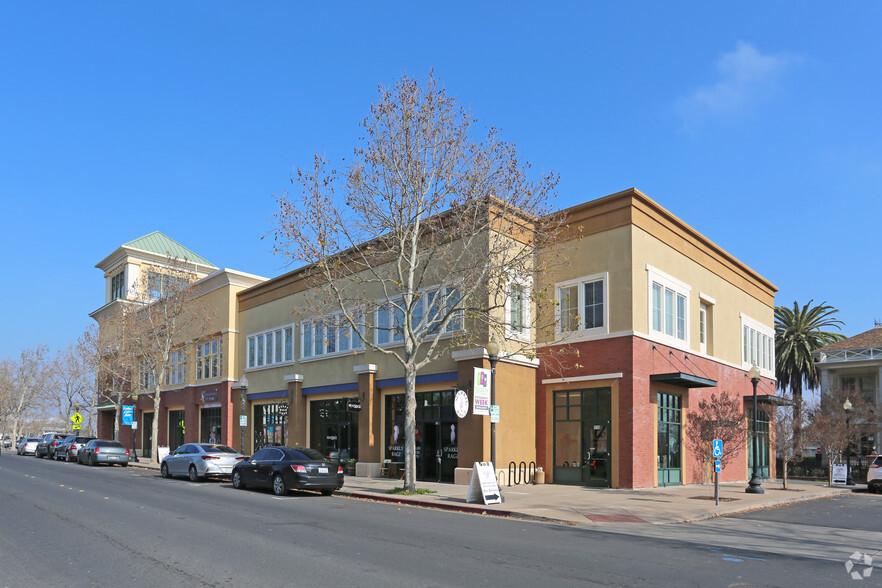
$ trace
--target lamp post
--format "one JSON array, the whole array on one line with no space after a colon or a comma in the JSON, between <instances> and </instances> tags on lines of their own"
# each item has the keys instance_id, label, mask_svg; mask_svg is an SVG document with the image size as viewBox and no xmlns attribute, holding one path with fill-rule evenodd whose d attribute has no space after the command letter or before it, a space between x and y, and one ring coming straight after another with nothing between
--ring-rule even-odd
<instances>
[{"instance_id":1,"label":"lamp post","mask_svg":"<svg viewBox=\"0 0 882 588\"><path fill-rule=\"evenodd\" d=\"M764 494L764 490L761 486L761 482L757 474L758 469L757 464L759 450L757 430L758 407L757 404L757 386L760 380L760 369L754 364L748 374L752 383L753 391L753 416L752 420L753 438L752 476L749 482L749 487L744 491L747 493Z\"/></svg>"},{"instance_id":2,"label":"lamp post","mask_svg":"<svg viewBox=\"0 0 882 588\"><path fill-rule=\"evenodd\" d=\"M239 382L241 402L240 420L241 442L240 451L244 456L245 452L244 448L245 444L245 433L246 427L244 418L246 414L246 397L248 385L248 381L247 376L243 374Z\"/></svg>"},{"instance_id":3,"label":"lamp post","mask_svg":"<svg viewBox=\"0 0 882 588\"><path fill-rule=\"evenodd\" d=\"M486 348L488 355L491 368L491 382L490 380L491 397L490 401L491 405L491 412L496 403L495 391L496 389L496 367L499 357L499 345L496 341L491 339ZM491 415L491 461L495 472L496 466L496 423L492 421Z\"/></svg>"},{"instance_id":4,"label":"lamp post","mask_svg":"<svg viewBox=\"0 0 882 588\"><path fill-rule=\"evenodd\" d=\"M848 397L843 404L843 409L846 415L846 428L847 432L846 441L846 448L845 453L847 465L847 474L846 485L850 486L855 485L852 476L850 461L850 443L851 439L850 432L850 422L851 414L853 411L853 406Z\"/></svg>"}]
</instances>

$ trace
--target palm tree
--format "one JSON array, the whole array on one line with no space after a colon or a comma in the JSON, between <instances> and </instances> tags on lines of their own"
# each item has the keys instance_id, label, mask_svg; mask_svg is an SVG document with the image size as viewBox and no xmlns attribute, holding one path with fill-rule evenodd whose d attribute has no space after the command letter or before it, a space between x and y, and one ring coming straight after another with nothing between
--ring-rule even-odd
<instances>
[{"instance_id":1,"label":"palm tree","mask_svg":"<svg viewBox=\"0 0 882 588\"><path fill-rule=\"evenodd\" d=\"M812 353L819 348L843 339L843 334L824 330L834 327L839 330L844 323L832 316L839 311L825 303L812 307L813 299L801 308L795 301L792 309L783 306L775 307L775 343L777 388L783 391L789 388L793 398L793 428L795 447L801 447L802 411L802 399L803 391L817 388L820 384L819 372L814 363Z\"/></svg>"}]
</instances>

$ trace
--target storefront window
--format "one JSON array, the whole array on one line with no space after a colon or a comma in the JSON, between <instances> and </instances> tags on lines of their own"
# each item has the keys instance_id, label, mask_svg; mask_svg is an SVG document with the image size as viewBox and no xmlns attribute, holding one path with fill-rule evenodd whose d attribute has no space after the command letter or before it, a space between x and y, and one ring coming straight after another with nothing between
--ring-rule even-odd
<instances>
[{"instance_id":1,"label":"storefront window","mask_svg":"<svg viewBox=\"0 0 882 588\"><path fill-rule=\"evenodd\" d=\"M358 459L358 413L347 409L348 399L338 399L310 402L310 446L332 460L345 466L349 459Z\"/></svg>"},{"instance_id":2,"label":"storefront window","mask_svg":"<svg viewBox=\"0 0 882 588\"><path fill-rule=\"evenodd\" d=\"M204 443L224 443L221 432L221 407L211 407L207 408L203 407L201 413L200 441Z\"/></svg>"},{"instance_id":3,"label":"storefront window","mask_svg":"<svg viewBox=\"0 0 882 588\"><path fill-rule=\"evenodd\" d=\"M415 433L416 467L416 476L418 480L453 482L455 469L458 463L457 419L453 407L453 391L416 393L416 429ZM403 463L405 442L404 427L404 394L386 396L386 459Z\"/></svg>"},{"instance_id":4,"label":"storefront window","mask_svg":"<svg viewBox=\"0 0 882 588\"><path fill-rule=\"evenodd\" d=\"M285 445L287 440L287 414L283 414L286 409L280 409L280 403L254 405L254 452L268 445Z\"/></svg>"}]
</instances>

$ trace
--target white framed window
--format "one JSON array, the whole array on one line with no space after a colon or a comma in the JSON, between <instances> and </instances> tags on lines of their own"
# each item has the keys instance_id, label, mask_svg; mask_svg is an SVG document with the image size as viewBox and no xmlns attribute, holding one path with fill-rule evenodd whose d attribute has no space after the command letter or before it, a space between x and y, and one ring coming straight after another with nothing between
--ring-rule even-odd
<instances>
[{"instance_id":1,"label":"white framed window","mask_svg":"<svg viewBox=\"0 0 882 588\"><path fill-rule=\"evenodd\" d=\"M289 325L262 332L249 335L247 341L246 368L254 368L294 362L293 349L293 326Z\"/></svg>"},{"instance_id":2,"label":"white framed window","mask_svg":"<svg viewBox=\"0 0 882 588\"><path fill-rule=\"evenodd\" d=\"M183 290L188 286L188 281L184 277L171 275L152 271L148 271L147 296L152 299L160 299Z\"/></svg>"},{"instance_id":3,"label":"white framed window","mask_svg":"<svg viewBox=\"0 0 882 588\"><path fill-rule=\"evenodd\" d=\"M183 349L181 349L170 352L166 368L165 384L169 386L185 384L185 375L186 371L185 354Z\"/></svg>"},{"instance_id":4,"label":"white framed window","mask_svg":"<svg viewBox=\"0 0 882 588\"><path fill-rule=\"evenodd\" d=\"M139 384L142 389L146 390L150 390L154 388L154 380L152 371L149 366L148 362L142 359L139 363Z\"/></svg>"},{"instance_id":5,"label":"white framed window","mask_svg":"<svg viewBox=\"0 0 882 588\"><path fill-rule=\"evenodd\" d=\"M196 344L196 380L219 378L221 375L222 363L222 343L220 338Z\"/></svg>"},{"instance_id":6,"label":"white framed window","mask_svg":"<svg viewBox=\"0 0 882 588\"><path fill-rule=\"evenodd\" d=\"M688 344L689 340L689 301L691 293L691 287L651 266L647 265L647 269L649 280L649 322L650 332L661 337Z\"/></svg>"},{"instance_id":7,"label":"white framed window","mask_svg":"<svg viewBox=\"0 0 882 588\"><path fill-rule=\"evenodd\" d=\"M773 373L775 369L774 344L774 329L741 313L742 335L742 365L748 367L756 364L762 372Z\"/></svg>"},{"instance_id":8,"label":"white framed window","mask_svg":"<svg viewBox=\"0 0 882 588\"><path fill-rule=\"evenodd\" d=\"M301 358L306 359L363 350L364 344L359 332L353 329L350 323L344 318L342 313L334 313L324 316L302 321L300 325L301 341ZM363 322L362 313L356 312L353 317L358 324Z\"/></svg>"},{"instance_id":9,"label":"white framed window","mask_svg":"<svg viewBox=\"0 0 882 588\"><path fill-rule=\"evenodd\" d=\"M708 308L706 303L700 303L699 310L699 345L701 353L707 353L707 333L708 326L707 322L708 316Z\"/></svg>"},{"instance_id":10,"label":"white framed window","mask_svg":"<svg viewBox=\"0 0 882 588\"><path fill-rule=\"evenodd\" d=\"M607 274L603 273L556 284L558 319L558 328L560 333L572 333L578 331L589 333L601 333L608 332L608 309Z\"/></svg>"},{"instance_id":11,"label":"white framed window","mask_svg":"<svg viewBox=\"0 0 882 588\"><path fill-rule=\"evenodd\" d=\"M456 307L460 299L460 294L458 290L452 287L426 289L421 292L419 298L414 306L411 318L411 322L416 332L421 332L430 337L436 335L443 319L451 309ZM377 345L395 345L403 342L404 312L401 308L403 304L400 298L394 302L380 306L375 313L374 322L374 340ZM462 310L457 310L446 326L443 334L450 334L462 329Z\"/></svg>"},{"instance_id":12,"label":"white framed window","mask_svg":"<svg viewBox=\"0 0 882 588\"><path fill-rule=\"evenodd\" d=\"M526 341L530 340L531 326L531 307L530 303L531 293L531 281L519 276L510 280L507 288L505 306L505 322L506 334L508 338Z\"/></svg>"}]
</instances>

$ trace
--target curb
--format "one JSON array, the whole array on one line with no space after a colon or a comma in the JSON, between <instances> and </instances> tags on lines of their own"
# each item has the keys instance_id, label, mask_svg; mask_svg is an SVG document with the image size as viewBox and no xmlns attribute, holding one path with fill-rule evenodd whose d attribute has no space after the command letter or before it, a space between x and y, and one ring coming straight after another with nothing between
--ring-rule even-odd
<instances>
[{"instance_id":1,"label":"curb","mask_svg":"<svg viewBox=\"0 0 882 588\"><path fill-rule=\"evenodd\" d=\"M337 495L356 499L372 501L453 512L459 512L482 516L491 516L536 522L551 523L573 526L579 526L584 523L533 515L508 510L494 509L488 509L481 506L473 506L457 504L450 504L424 500L419 498L408 498L355 491L356 492L337 491Z\"/></svg>"}]
</instances>

